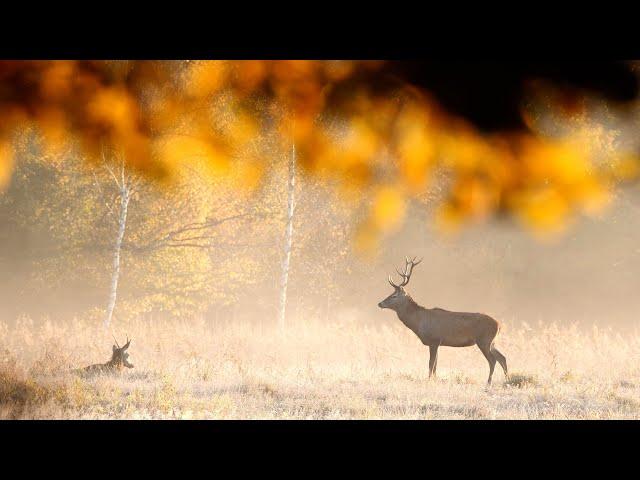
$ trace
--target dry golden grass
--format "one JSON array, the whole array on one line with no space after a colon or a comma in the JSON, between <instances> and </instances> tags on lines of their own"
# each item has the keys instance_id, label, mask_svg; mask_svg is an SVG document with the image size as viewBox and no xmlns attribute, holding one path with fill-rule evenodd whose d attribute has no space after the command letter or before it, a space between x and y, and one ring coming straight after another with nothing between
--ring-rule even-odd
<instances>
[{"instance_id":1,"label":"dry golden grass","mask_svg":"<svg viewBox=\"0 0 640 480\"><path fill-rule=\"evenodd\" d=\"M82 378L70 370L110 359L112 336L87 321L35 324L26 318L12 326L0 323L0 418L112 419L165 418L244 419L294 418L299 419L573 419L640 418L640 336L593 329L583 333L575 327L506 328L496 342L506 356L513 374L507 383L498 367L491 387L485 385L489 367L477 348L441 348L437 381L427 380L428 350L394 318L381 325L369 326L352 319L329 324L299 321L283 334L261 325L214 325L198 320L167 322L138 321L115 327L122 337L127 333L133 340L129 351L136 368L119 374Z\"/></svg>"}]
</instances>

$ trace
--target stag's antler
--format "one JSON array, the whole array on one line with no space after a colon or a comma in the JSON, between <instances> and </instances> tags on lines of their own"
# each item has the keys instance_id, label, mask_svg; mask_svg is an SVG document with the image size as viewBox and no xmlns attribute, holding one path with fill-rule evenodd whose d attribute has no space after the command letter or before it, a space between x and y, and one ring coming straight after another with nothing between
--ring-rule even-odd
<instances>
[{"instance_id":1,"label":"stag's antler","mask_svg":"<svg viewBox=\"0 0 640 480\"><path fill-rule=\"evenodd\" d=\"M405 257L405 268L404 272L401 272L396 268L397 273L403 278L402 284L398 285L394 284L390 275L388 280L391 285L395 288L403 287L408 284L412 273L413 268L417 265L422 262L422 258L416 262L417 257L415 257L411 260L407 257Z\"/></svg>"},{"instance_id":2,"label":"stag's antler","mask_svg":"<svg viewBox=\"0 0 640 480\"><path fill-rule=\"evenodd\" d=\"M128 337L128 334L127 336L127 341L123 347L122 348L123 351L127 349L129 346L131 341Z\"/></svg>"}]
</instances>

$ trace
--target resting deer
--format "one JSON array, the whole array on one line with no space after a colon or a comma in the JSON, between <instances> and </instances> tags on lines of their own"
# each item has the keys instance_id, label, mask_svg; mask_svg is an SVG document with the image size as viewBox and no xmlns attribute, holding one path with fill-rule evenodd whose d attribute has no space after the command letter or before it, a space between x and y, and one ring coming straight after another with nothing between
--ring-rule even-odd
<instances>
[{"instance_id":1,"label":"resting deer","mask_svg":"<svg viewBox=\"0 0 640 480\"><path fill-rule=\"evenodd\" d=\"M500 329L500 323L486 314L472 313L450 312L439 308L428 309L418 305L404 289L409 282L413 268L421 262L407 259L404 272L396 270L403 280L399 285L395 284L390 275L388 281L395 290L392 294L377 305L381 308L388 308L395 311L401 321L419 337L423 344L429 346L430 350L429 369L429 377L436 375L438 349L440 346L463 347L477 345L486 358L489 364L489 370L488 384L491 384L495 365L498 361L508 377L508 372L506 359L493 345L494 340Z\"/></svg>"},{"instance_id":2,"label":"resting deer","mask_svg":"<svg viewBox=\"0 0 640 480\"><path fill-rule=\"evenodd\" d=\"M81 370L80 372L87 373L108 373L121 371L123 367L134 368L133 364L129 363L128 359L129 355L126 351L129 347L131 342L127 336L127 341L122 348L119 346L117 341L114 337L115 344L113 347L113 351L111 360L103 364L96 364L88 366Z\"/></svg>"}]
</instances>

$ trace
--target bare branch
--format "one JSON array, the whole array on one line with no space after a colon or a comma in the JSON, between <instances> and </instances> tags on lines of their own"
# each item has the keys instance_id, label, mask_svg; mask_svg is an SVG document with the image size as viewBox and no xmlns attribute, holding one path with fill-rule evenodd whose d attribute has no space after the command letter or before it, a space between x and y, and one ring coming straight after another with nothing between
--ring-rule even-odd
<instances>
[{"instance_id":1,"label":"bare branch","mask_svg":"<svg viewBox=\"0 0 640 480\"><path fill-rule=\"evenodd\" d=\"M105 204L110 214L114 215L114 212L112 208L106 200L106 197L98 179L95 173L95 171L92 171L92 172L94 179L94 183L99 190Z\"/></svg>"},{"instance_id":2,"label":"bare branch","mask_svg":"<svg viewBox=\"0 0 640 480\"><path fill-rule=\"evenodd\" d=\"M104 166L106 169L111 175L119 189L122 189L122 187L115 174L111 168L106 162L104 165Z\"/></svg>"},{"instance_id":3,"label":"bare branch","mask_svg":"<svg viewBox=\"0 0 640 480\"><path fill-rule=\"evenodd\" d=\"M209 229L220 225L224 223L246 217L252 214L249 212L245 212L243 213L237 214L217 219L209 219L204 222L195 222L169 232L164 235L155 241L148 244L148 248L156 248L168 245L170 241L174 243L183 240L192 240L195 238L208 238L204 236L188 238L180 238L180 235L188 232L192 233Z\"/></svg>"}]
</instances>

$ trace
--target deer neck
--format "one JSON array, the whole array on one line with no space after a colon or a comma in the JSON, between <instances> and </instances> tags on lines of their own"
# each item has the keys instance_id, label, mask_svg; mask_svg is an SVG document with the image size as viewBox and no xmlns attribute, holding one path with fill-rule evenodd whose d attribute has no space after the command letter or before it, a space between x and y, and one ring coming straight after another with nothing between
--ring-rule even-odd
<instances>
[{"instance_id":1,"label":"deer neck","mask_svg":"<svg viewBox=\"0 0 640 480\"><path fill-rule=\"evenodd\" d=\"M415 333L418 334L419 326L419 316L418 314L422 307L419 306L408 294L405 300L396 310L398 317L402 322L404 324Z\"/></svg>"},{"instance_id":2,"label":"deer neck","mask_svg":"<svg viewBox=\"0 0 640 480\"><path fill-rule=\"evenodd\" d=\"M113 358L103 365L107 368L116 368L118 365L118 361L116 357L111 357Z\"/></svg>"}]
</instances>

